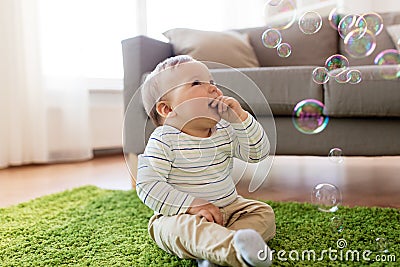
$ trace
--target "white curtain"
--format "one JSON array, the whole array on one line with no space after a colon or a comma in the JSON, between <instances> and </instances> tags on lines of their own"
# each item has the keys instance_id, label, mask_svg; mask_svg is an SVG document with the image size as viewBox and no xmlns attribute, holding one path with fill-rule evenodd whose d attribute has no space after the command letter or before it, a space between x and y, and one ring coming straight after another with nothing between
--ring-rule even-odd
<instances>
[{"instance_id":1,"label":"white curtain","mask_svg":"<svg viewBox=\"0 0 400 267\"><path fill-rule=\"evenodd\" d=\"M85 82L78 71L80 66L79 53L73 57L69 56L68 61L76 61L76 68L57 73L57 68L50 74L43 73L43 47L47 46L40 37L42 29L40 19L39 0L0 0L0 120L0 169L9 166L33 163L44 163L88 159L92 157L88 115L88 93L86 89ZM66 32L64 36L66 42L74 39ZM59 51L60 55L59 59L63 61L63 51Z\"/></svg>"}]
</instances>

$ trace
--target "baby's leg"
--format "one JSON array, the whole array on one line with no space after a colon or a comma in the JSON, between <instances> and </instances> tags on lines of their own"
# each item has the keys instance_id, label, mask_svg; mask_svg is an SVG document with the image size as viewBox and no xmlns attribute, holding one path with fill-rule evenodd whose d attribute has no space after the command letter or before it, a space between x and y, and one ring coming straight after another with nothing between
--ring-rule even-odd
<instances>
[{"instance_id":1,"label":"baby's leg","mask_svg":"<svg viewBox=\"0 0 400 267\"><path fill-rule=\"evenodd\" d=\"M215 223L209 222L204 218L198 216L186 214L181 214L173 216L166 216L156 215L150 220L149 227L149 233L158 246L164 250L181 258L200 259L205 259L219 265L238 266L246 266L241 256L239 251L235 248L233 239L235 232Z\"/></svg>"},{"instance_id":2,"label":"baby's leg","mask_svg":"<svg viewBox=\"0 0 400 267\"><path fill-rule=\"evenodd\" d=\"M259 233L265 241L272 239L275 235L276 230L275 221L275 216L273 211L271 207L266 203L254 200L247 199L240 197L234 202L226 207L221 209L222 212L225 213L226 219L226 227L231 230L237 230L250 228L253 229Z\"/></svg>"}]
</instances>

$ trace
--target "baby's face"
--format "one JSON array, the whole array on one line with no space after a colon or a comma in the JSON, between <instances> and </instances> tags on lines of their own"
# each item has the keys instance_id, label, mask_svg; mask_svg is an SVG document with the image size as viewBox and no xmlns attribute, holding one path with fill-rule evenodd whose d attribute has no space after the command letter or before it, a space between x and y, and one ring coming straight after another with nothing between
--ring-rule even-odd
<instances>
[{"instance_id":1,"label":"baby's face","mask_svg":"<svg viewBox=\"0 0 400 267\"><path fill-rule=\"evenodd\" d=\"M184 125L196 119L196 124L204 125L204 127L212 127L221 119L216 109L210 107L211 101L217 97L222 95L222 92L215 85L208 69L203 63L195 61L181 64L169 71L168 75L163 75L163 84L168 84L172 89L164 97L169 103L172 108L171 119L179 122L179 125Z\"/></svg>"}]
</instances>

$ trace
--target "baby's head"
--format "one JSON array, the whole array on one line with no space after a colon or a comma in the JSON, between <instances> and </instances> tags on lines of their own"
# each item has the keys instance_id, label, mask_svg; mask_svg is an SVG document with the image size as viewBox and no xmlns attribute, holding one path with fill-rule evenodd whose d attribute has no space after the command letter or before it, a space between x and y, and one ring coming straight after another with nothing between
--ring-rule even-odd
<instances>
[{"instance_id":1,"label":"baby's head","mask_svg":"<svg viewBox=\"0 0 400 267\"><path fill-rule=\"evenodd\" d=\"M210 73L206 65L186 55L181 55L169 58L158 64L154 70L147 76L145 81L141 90L144 108L154 124L157 126L163 125L167 117L178 117L181 119L190 120L190 116L200 116L214 118L215 122L219 120L218 116L208 108L208 101L222 94L222 92L215 86ZM194 107L196 107L196 112L194 112ZM187 105L183 105L186 101Z\"/></svg>"}]
</instances>

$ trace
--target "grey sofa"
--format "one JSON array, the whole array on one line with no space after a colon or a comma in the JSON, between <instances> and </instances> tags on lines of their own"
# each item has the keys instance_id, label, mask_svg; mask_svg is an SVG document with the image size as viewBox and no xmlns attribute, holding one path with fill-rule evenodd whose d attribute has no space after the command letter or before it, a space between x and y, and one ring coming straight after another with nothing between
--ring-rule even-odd
<instances>
[{"instance_id":1,"label":"grey sofa","mask_svg":"<svg viewBox=\"0 0 400 267\"><path fill-rule=\"evenodd\" d=\"M293 46L292 55L285 59L279 58L274 49L265 48L261 42L261 36L267 27L241 29L237 31L247 33L261 67L238 69L252 79L266 97L275 119L277 144L275 154L280 155L313 155L326 156L332 147L340 147L345 155L363 155L367 156L386 155L400 155L400 79L388 79L381 78L379 67L372 64L375 57L383 49L396 48L385 28L377 38L377 46L373 54L367 58L353 59L344 51L343 43L335 30L330 27L325 17L321 30L316 34L307 36L301 33L296 25L282 32L283 40ZM132 99L131 107L127 110L124 127L124 152L133 155L142 153L148 136L154 128L149 121L143 130L147 117L138 97L132 98L140 86L144 74L152 70L160 61L174 55L173 46L169 43L159 41L143 36L139 36L122 41L124 69L124 100L126 109ZM352 67L361 71L364 80L358 84L341 84L332 79L328 83L321 85L312 81L311 73L315 67L324 65L326 58L337 53L347 56ZM330 117L328 126L321 133L310 135L303 134L296 130L292 122L293 107L300 101L309 98L317 99L325 104L324 113ZM216 69L211 71L217 83L230 85L234 88L237 83L236 72L229 69ZM400 13L382 14L385 26L400 23ZM262 124L270 119L269 114L258 114L257 119Z\"/></svg>"}]
</instances>

